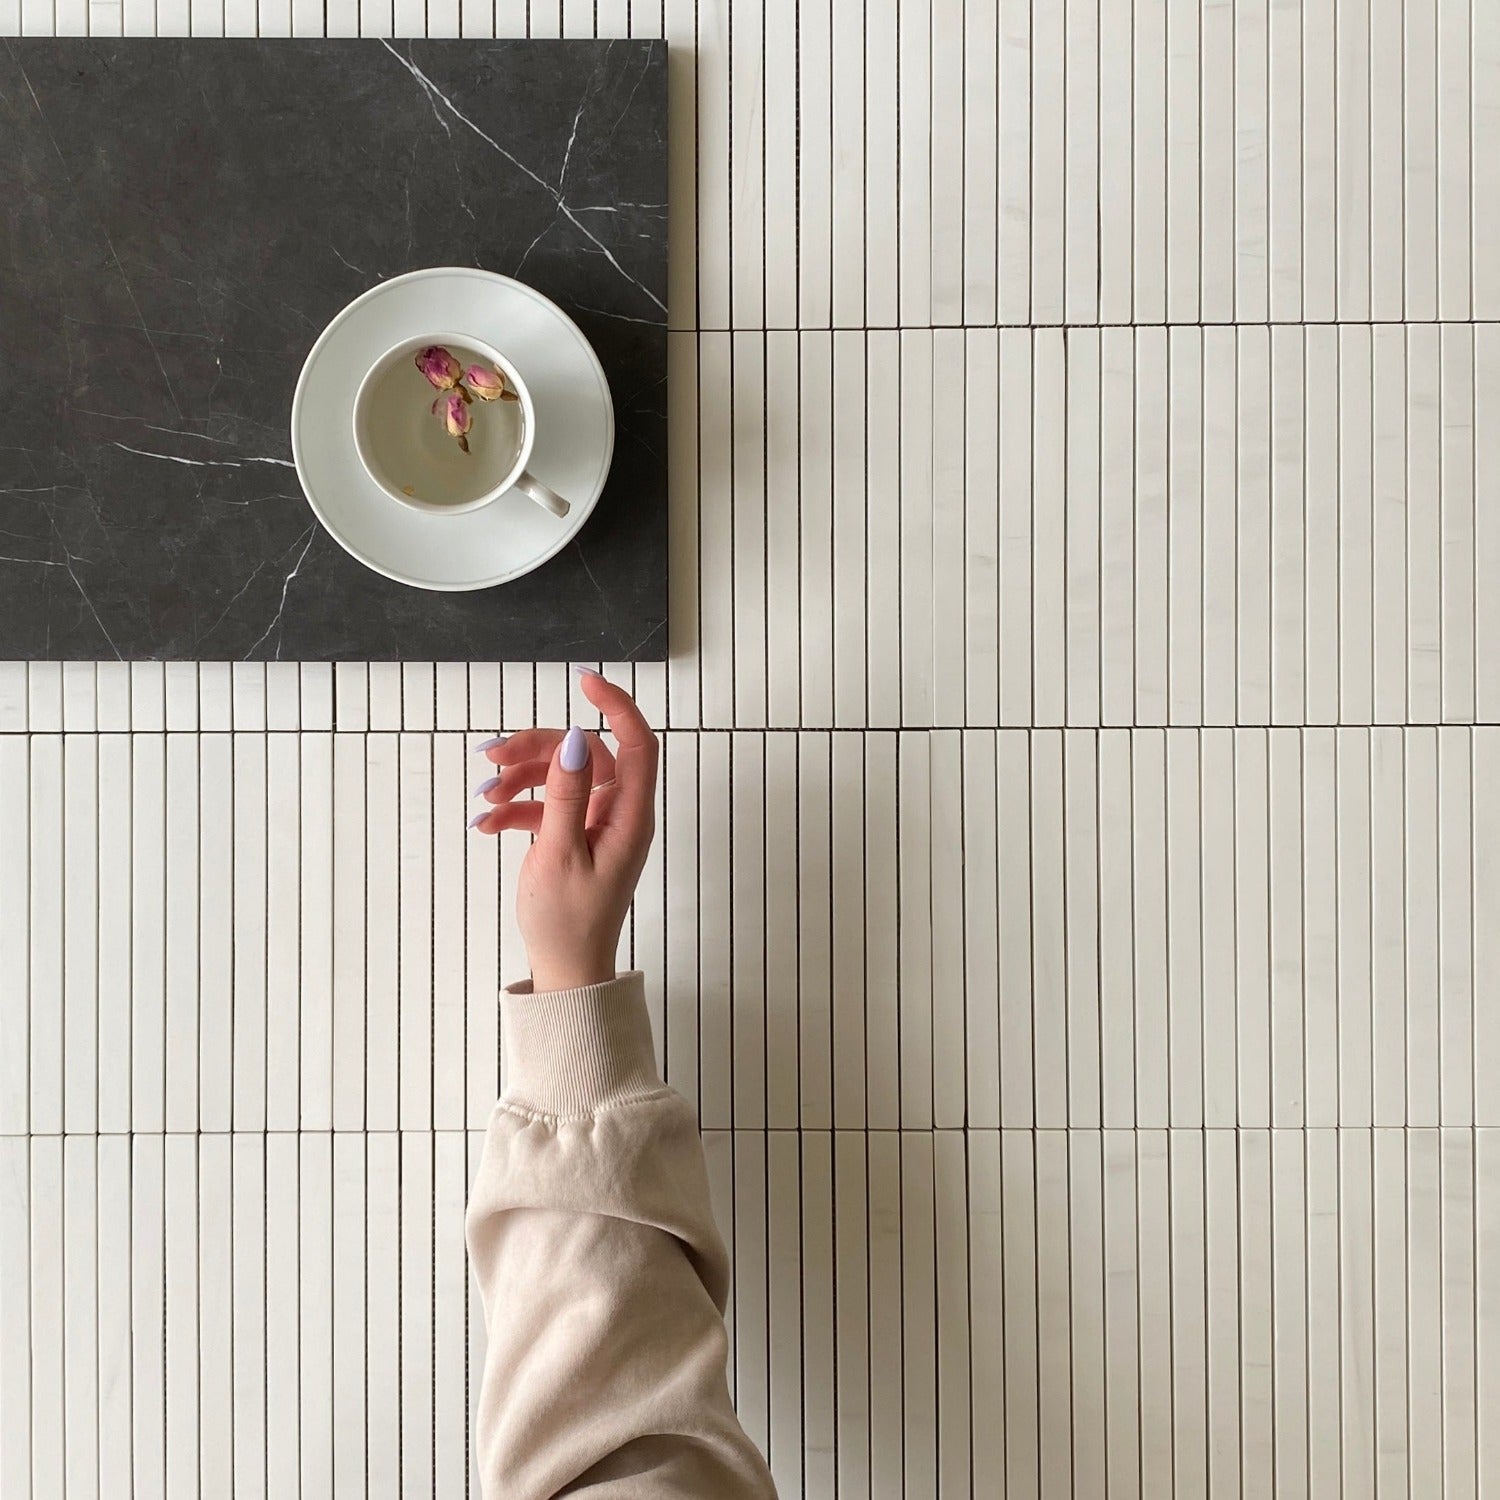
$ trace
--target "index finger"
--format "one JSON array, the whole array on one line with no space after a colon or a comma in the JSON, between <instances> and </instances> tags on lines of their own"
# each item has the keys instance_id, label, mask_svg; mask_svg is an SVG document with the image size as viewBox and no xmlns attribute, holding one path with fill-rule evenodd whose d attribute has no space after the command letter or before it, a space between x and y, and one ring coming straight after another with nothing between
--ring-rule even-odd
<instances>
[{"instance_id":1,"label":"index finger","mask_svg":"<svg viewBox=\"0 0 1500 1500\"><path fill-rule=\"evenodd\" d=\"M626 690L592 669L580 667L574 669L578 676L585 695L593 705L603 713L621 750L636 747L648 747L654 750L656 743L655 735L634 700Z\"/></svg>"},{"instance_id":2,"label":"index finger","mask_svg":"<svg viewBox=\"0 0 1500 1500\"><path fill-rule=\"evenodd\" d=\"M658 740L633 698L622 687L587 669L578 669L584 696L602 712L617 743L615 776L617 792L611 823L625 825L626 831L636 834L649 830L654 816L654 796L658 757Z\"/></svg>"}]
</instances>

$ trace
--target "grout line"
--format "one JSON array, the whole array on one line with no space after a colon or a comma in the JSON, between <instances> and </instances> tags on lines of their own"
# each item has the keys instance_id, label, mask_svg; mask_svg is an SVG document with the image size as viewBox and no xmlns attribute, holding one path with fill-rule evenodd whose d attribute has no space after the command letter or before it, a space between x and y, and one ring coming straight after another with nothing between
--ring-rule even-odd
<instances>
[{"instance_id":1,"label":"grout line","mask_svg":"<svg viewBox=\"0 0 1500 1500\"><path fill-rule=\"evenodd\" d=\"M1376 1131L1409 1133L1436 1130L1473 1136L1500 1133L1500 1127L1482 1124L1436 1125L1401 1123L1396 1124L1253 1126L1231 1125L1157 1125L1132 1123L1121 1125L929 1126L745 1125L700 1127L704 1134L780 1134L806 1136L849 1134L920 1136L935 1134L1000 1135L1062 1134L1076 1136L1168 1133L1183 1136L1242 1133L1257 1131L1306 1136L1357 1136ZM245 1139L391 1136L395 1138L458 1135L481 1127L454 1126L439 1127L421 1126L380 1128L346 1127L307 1129L69 1131L0 1132L0 1140L99 1139L164 1140L174 1138L213 1139Z\"/></svg>"},{"instance_id":2,"label":"grout line","mask_svg":"<svg viewBox=\"0 0 1500 1500\"><path fill-rule=\"evenodd\" d=\"M1500 727L1500 720L1479 718L1460 720L1430 719L1299 720L1294 722L1242 721L1184 724L1103 724L1091 722L1005 723L949 723L841 726L824 723L788 725L751 724L696 727L670 724L653 726L656 735L701 736L756 732L768 735L810 733L841 735L879 735L898 731L913 734L939 734L984 729L1003 734L1040 734L1059 730L1143 733L1164 728L1254 730L1277 734L1328 728L1343 731L1382 729L1409 731L1423 729L1457 733ZM220 734L241 738L271 738L288 734L300 738L322 735L365 736L380 732L433 737L465 731L419 730L378 731L313 729L257 730L232 731L144 730L123 733L109 737L132 741L186 735L201 739ZM58 739L57 730L0 730L0 739Z\"/></svg>"}]
</instances>

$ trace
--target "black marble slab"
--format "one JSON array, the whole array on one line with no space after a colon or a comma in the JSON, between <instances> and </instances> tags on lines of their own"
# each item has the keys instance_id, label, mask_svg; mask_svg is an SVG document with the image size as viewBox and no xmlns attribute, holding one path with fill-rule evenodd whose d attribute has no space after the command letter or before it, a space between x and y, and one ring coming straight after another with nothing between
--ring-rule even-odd
<instances>
[{"instance_id":1,"label":"black marble slab","mask_svg":"<svg viewBox=\"0 0 1500 1500\"><path fill-rule=\"evenodd\" d=\"M662 659L666 653L666 45L659 41L25 40L0 41L0 658L41 659ZM613 472L595 511L574 543L534 574L490 591L447 595L400 586L362 567L316 525L292 469L288 425L292 392L310 345L338 310L377 281L423 266L467 263L522 278L567 308L596 347L612 387L618 426Z\"/></svg>"}]
</instances>

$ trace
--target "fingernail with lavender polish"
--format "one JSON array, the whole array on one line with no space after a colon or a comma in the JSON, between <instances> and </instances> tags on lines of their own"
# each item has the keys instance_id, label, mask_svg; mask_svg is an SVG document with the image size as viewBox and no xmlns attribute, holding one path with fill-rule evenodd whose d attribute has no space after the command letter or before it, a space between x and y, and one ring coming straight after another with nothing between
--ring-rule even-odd
<instances>
[{"instance_id":1,"label":"fingernail with lavender polish","mask_svg":"<svg viewBox=\"0 0 1500 1500\"><path fill-rule=\"evenodd\" d=\"M467 828L471 830L475 828L482 821L489 816L490 809L486 808L476 814L468 820Z\"/></svg>"},{"instance_id":2,"label":"fingernail with lavender polish","mask_svg":"<svg viewBox=\"0 0 1500 1500\"><path fill-rule=\"evenodd\" d=\"M499 785L502 779L501 775L493 775L479 784L471 795L471 799L482 797Z\"/></svg>"},{"instance_id":3,"label":"fingernail with lavender polish","mask_svg":"<svg viewBox=\"0 0 1500 1500\"><path fill-rule=\"evenodd\" d=\"M591 677L602 678L603 674L591 667L584 665L574 665L571 670L580 677Z\"/></svg>"},{"instance_id":4,"label":"fingernail with lavender polish","mask_svg":"<svg viewBox=\"0 0 1500 1500\"><path fill-rule=\"evenodd\" d=\"M586 737L583 731L575 726L569 730L562 743L559 760L562 770L571 773L582 771L589 762L589 749Z\"/></svg>"},{"instance_id":5,"label":"fingernail with lavender polish","mask_svg":"<svg viewBox=\"0 0 1500 1500\"><path fill-rule=\"evenodd\" d=\"M473 753L484 753L492 749L496 749L504 745L510 736L501 734L487 740L476 746Z\"/></svg>"}]
</instances>

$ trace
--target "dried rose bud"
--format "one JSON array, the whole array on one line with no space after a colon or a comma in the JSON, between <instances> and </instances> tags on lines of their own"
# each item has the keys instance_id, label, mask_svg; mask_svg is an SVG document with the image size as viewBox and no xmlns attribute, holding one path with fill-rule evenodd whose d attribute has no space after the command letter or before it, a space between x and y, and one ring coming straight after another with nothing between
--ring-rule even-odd
<instances>
[{"instance_id":1,"label":"dried rose bud","mask_svg":"<svg viewBox=\"0 0 1500 1500\"><path fill-rule=\"evenodd\" d=\"M505 377L498 367L487 368L477 363L468 367L463 374L463 380L470 391L481 399L487 401L498 399L505 388Z\"/></svg>"},{"instance_id":2,"label":"dried rose bud","mask_svg":"<svg viewBox=\"0 0 1500 1500\"><path fill-rule=\"evenodd\" d=\"M469 389L484 401L502 400L515 401L519 399L518 395L508 387L506 376L498 367L486 367L476 364L471 366L464 372L463 379Z\"/></svg>"},{"instance_id":3,"label":"dried rose bud","mask_svg":"<svg viewBox=\"0 0 1500 1500\"><path fill-rule=\"evenodd\" d=\"M443 423L448 433L455 438L464 452L469 452L467 436L472 424L472 416L468 406L459 392L451 391L438 396L433 404L432 411Z\"/></svg>"},{"instance_id":4,"label":"dried rose bud","mask_svg":"<svg viewBox=\"0 0 1500 1500\"><path fill-rule=\"evenodd\" d=\"M421 351L415 358L416 367L431 384L440 391L447 391L454 388L461 376L461 368L456 358L447 350L439 346L431 346Z\"/></svg>"}]
</instances>

